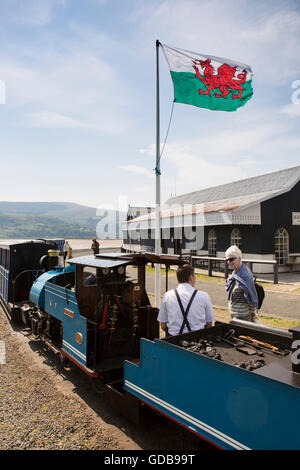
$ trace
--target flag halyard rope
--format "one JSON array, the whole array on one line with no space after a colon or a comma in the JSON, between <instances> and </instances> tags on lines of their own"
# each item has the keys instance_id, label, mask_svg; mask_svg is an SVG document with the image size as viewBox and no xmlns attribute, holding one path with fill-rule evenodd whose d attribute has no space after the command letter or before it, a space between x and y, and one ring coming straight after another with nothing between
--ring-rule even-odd
<instances>
[{"instance_id":1,"label":"flag halyard rope","mask_svg":"<svg viewBox=\"0 0 300 470\"><path fill-rule=\"evenodd\" d=\"M164 142L163 147L158 160L156 163L156 167L154 170L156 175L161 175L160 169L159 171L157 168L163 154L168 136L173 115L174 107L175 100L173 100L172 105L170 116L170 117L166 134Z\"/></svg>"}]
</instances>

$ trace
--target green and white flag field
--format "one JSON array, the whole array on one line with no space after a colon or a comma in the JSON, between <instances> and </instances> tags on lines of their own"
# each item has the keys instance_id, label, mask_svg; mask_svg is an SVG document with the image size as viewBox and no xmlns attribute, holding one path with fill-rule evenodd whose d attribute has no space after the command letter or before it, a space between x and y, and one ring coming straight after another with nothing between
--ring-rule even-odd
<instances>
[{"instance_id":1,"label":"green and white flag field","mask_svg":"<svg viewBox=\"0 0 300 470\"><path fill-rule=\"evenodd\" d=\"M251 67L245 64L238 63L231 60L172 48L168 46L161 44L165 56L169 66L174 87L174 101L214 110L229 111L234 111L245 104L253 96L252 81L252 72Z\"/></svg>"}]
</instances>

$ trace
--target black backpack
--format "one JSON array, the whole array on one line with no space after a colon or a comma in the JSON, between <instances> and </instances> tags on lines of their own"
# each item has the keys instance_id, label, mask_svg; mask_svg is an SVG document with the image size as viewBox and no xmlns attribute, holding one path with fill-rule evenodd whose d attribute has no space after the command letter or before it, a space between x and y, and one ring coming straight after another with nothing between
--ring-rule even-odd
<instances>
[{"instance_id":1,"label":"black backpack","mask_svg":"<svg viewBox=\"0 0 300 470\"><path fill-rule=\"evenodd\" d=\"M264 289L262 285L258 284L256 281L256 276L254 276L254 285L257 293L258 299L258 307L256 308L260 309L262 305L265 295Z\"/></svg>"}]
</instances>

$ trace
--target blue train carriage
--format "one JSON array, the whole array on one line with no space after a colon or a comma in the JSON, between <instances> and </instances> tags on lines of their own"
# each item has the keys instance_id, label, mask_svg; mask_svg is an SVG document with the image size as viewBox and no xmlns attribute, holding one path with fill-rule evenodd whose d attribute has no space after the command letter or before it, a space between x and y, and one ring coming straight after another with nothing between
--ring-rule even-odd
<instances>
[{"instance_id":1,"label":"blue train carriage","mask_svg":"<svg viewBox=\"0 0 300 470\"><path fill-rule=\"evenodd\" d=\"M6 313L11 320L19 321L21 313L20 308L23 302L28 300L30 289L35 278L43 269L40 264L40 259L47 254L49 249L54 248L54 245L49 244L45 244L45 242L32 240L28 241L20 241L0 242L0 299Z\"/></svg>"},{"instance_id":2,"label":"blue train carriage","mask_svg":"<svg viewBox=\"0 0 300 470\"><path fill-rule=\"evenodd\" d=\"M122 378L124 359L135 360L139 359L140 338L143 337L151 340L159 336L159 326L157 320L157 309L152 307L145 289L145 267L148 262L153 262L153 255L131 255L119 253L108 253L79 257L70 259L66 268L59 267L45 273L36 280L31 289L30 298L32 304L37 306L27 312L27 320L36 336L40 336L56 352L66 357L94 379L100 377L107 382L113 378ZM173 257L169 260L174 264L183 263L178 257Z\"/></svg>"},{"instance_id":3,"label":"blue train carriage","mask_svg":"<svg viewBox=\"0 0 300 470\"><path fill-rule=\"evenodd\" d=\"M126 394L132 394L141 402L149 406L220 448L235 450L261 449L266 450L300 450L300 368L299 363L300 355L293 347L300 343L300 326L288 331L236 320L228 324L220 323L208 329L153 341L141 339L140 363L126 361L124 365L124 389Z\"/></svg>"}]
</instances>

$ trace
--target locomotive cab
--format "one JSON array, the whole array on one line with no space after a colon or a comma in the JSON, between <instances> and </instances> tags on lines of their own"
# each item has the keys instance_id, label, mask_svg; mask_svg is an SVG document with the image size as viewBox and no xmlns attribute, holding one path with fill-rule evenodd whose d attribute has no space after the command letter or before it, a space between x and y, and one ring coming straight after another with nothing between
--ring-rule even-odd
<instances>
[{"instance_id":1,"label":"locomotive cab","mask_svg":"<svg viewBox=\"0 0 300 470\"><path fill-rule=\"evenodd\" d=\"M145 267L148 262L153 262L153 255L138 255L114 253L74 258L69 261L76 269L76 281L75 285L77 304L81 316L87 319L87 366L99 375L122 369L124 360L128 359L135 360L139 359L140 338L143 337L151 340L159 336L159 325L157 321L157 309L152 307L146 291L145 280Z\"/></svg>"},{"instance_id":2,"label":"locomotive cab","mask_svg":"<svg viewBox=\"0 0 300 470\"><path fill-rule=\"evenodd\" d=\"M122 376L124 360L139 361L140 341L142 337L151 340L159 337L159 324L157 320L157 309L152 306L146 291L145 277L145 268L148 263L158 262L167 266L171 264L181 264L185 261L175 256L143 254L111 253L85 256L69 259L67 267L58 267L46 272L35 281L30 293L30 298L34 306L28 311L27 316L34 334L42 339L56 352L68 358L92 377Z\"/></svg>"}]
</instances>

